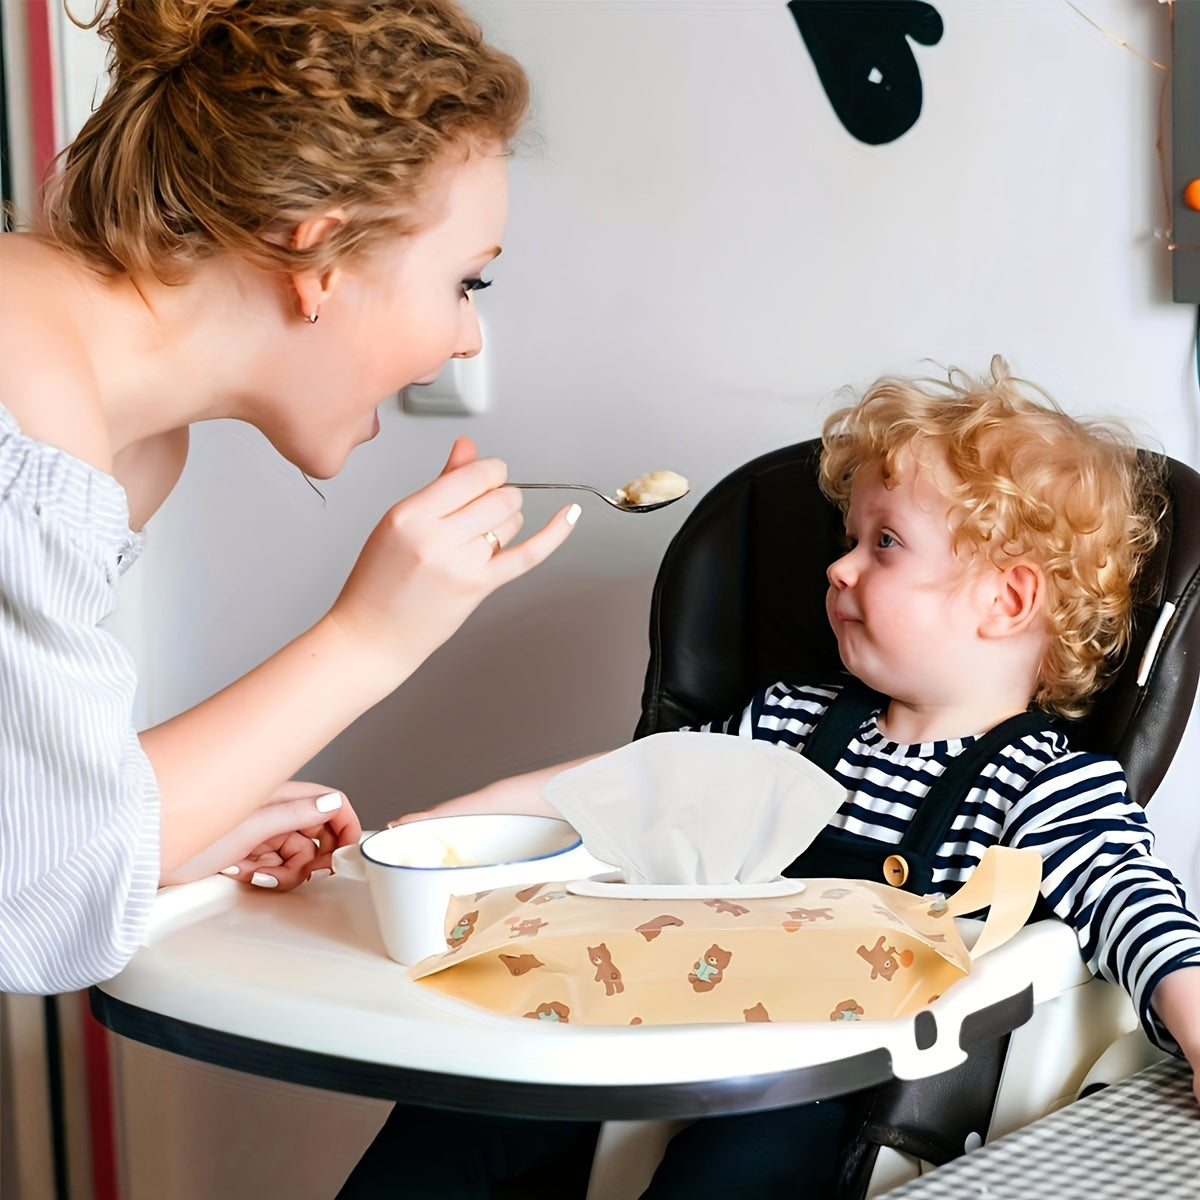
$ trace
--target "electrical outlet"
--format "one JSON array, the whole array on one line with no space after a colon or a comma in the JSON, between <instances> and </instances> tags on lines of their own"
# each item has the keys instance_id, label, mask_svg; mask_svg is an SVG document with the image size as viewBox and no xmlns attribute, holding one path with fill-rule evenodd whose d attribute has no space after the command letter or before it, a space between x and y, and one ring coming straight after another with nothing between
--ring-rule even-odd
<instances>
[{"instance_id":1,"label":"electrical outlet","mask_svg":"<svg viewBox=\"0 0 1200 1200\"><path fill-rule=\"evenodd\" d=\"M443 367L434 381L427 385L409 385L400 392L401 409L406 413L414 415L476 415L488 410L487 354L482 351L471 358L451 358Z\"/></svg>"}]
</instances>

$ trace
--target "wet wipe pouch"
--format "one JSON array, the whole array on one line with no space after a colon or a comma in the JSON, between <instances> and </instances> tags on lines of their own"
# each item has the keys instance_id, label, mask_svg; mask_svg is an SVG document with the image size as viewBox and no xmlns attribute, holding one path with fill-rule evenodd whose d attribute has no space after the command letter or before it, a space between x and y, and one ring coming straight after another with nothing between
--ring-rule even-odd
<instances>
[{"instance_id":1,"label":"wet wipe pouch","mask_svg":"<svg viewBox=\"0 0 1200 1200\"><path fill-rule=\"evenodd\" d=\"M529 885L452 898L446 919L447 950L415 964L410 975L431 989L503 1014L549 1021L603 1025L763 1021L850 1021L897 1018L917 1012L969 974L973 960L1009 939L1026 922L1038 895L1042 858L1034 851L991 847L965 885L952 896L919 896L872 881L831 878L771 881L756 885L639 885L596 879ZM969 950L954 918L989 910L977 939Z\"/></svg>"}]
</instances>

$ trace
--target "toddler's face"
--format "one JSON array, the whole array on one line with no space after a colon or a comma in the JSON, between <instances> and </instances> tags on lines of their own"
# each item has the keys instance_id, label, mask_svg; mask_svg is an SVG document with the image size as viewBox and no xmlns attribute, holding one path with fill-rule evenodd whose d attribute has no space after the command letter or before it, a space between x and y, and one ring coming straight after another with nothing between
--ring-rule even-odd
<instances>
[{"instance_id":1,"label":"toddler's face","mask_svg":"<svg viewBox=\"0 0 1200 1200\"><path fill-rule=\"evenodd\" d=\"M899 483L887 487L879 463L863 465L854 476L846 522L849 550L828 568L827 611L845 667L861 681L893 698L919 705L958 703L973 684L972 667L979 645L978 629L994 595L993 570L988 563L968 564L954 552L946 499L936 485L936 475L908 458L901 461Z\"/></svg>"}]
</instances>

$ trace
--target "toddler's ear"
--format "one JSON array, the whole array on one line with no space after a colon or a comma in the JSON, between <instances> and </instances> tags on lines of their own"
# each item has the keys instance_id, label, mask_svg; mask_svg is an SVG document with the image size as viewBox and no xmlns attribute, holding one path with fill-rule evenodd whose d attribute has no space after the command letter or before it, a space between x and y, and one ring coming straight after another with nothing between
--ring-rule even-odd
<instances>
[{"instance_id":1,"label":"toddler's ear","mask_svg":"<svg viewBox=\"0 0 1200 1200\"><path fill-rule=\"evenodd\" d=\"M1023 561L1013 564L995 575L996 590L990 607L980 627L980 635L986 637L1003 637L1026 631L1040 619L1044 603L1045 587L1044 573L1039 565Z\"/></svg>"}]
</instances>

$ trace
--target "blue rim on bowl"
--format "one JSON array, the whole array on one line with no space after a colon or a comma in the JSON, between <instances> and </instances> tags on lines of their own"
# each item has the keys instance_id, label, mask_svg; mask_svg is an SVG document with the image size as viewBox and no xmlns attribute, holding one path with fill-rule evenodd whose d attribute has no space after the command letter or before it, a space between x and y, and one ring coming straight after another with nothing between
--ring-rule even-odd
<instances>
[{"instance_id":1,"label":"blue rim on bowl","mask_svg":"<svg viewBox=\"0 0 1200 1200\"><path fill-rule=\"evenodd\" d=\"M425 871L443 871L466 870L537 862L573 851L582 846L582 838L575 832L574 840L562 846L540 853L517 857L509 857L477 863L442 864L430 866L389 862L371 855L368 851L369 844L377 837L391 831L386 828L374 832L362 838L358 845L359 850L363 857L378 866L402 870ZM568 822L560 817L543 816L539 814L488 813L484 814L459 814L427 819L443 821L469 820L476 816L517 817L563 825L570 827Z\"/></svg>"}]
</instances>

